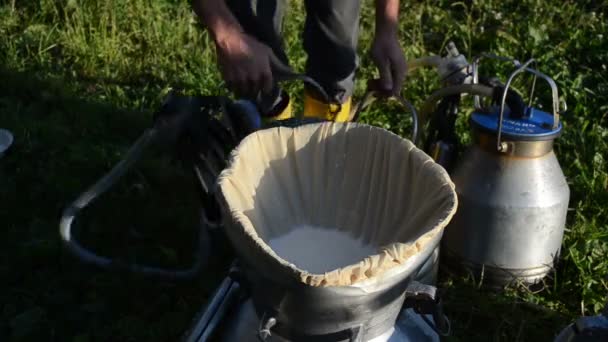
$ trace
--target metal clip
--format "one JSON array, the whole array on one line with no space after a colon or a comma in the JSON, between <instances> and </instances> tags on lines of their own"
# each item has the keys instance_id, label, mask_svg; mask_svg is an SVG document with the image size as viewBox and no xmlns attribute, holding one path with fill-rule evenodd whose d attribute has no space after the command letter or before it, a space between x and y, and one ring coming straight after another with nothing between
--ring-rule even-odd
<instances>
[{"instance_id":1,"label":"metal clip","mask_svg":"<svg viewBox=\"0 0 608 342\"><path fill-rule=\"evenodd\" d=\"M438 334L441 336L449 336L451 332L451 325L449 320L443 312L443 306L440 298L437 293L437 288L414 281L409 284L405 292L406 298L405 297L404 307L411 308L420 315L423 320ZM426 315L432 315L434 321L431 321Z\"/></svg>"},{"instance_id":2,"label":"metal clip","mask_svg":"<svg viewBox=\"0 0 608 342\"><path fill-rule=\"evenodd\" d=\"M271 330L276 324L277 323L276 318L272 317L265 319L264 316L260 322L260 327L258 333L258 339L261 341L265 341L270 337L272 336Z\"/></svg>"}]
</instances>

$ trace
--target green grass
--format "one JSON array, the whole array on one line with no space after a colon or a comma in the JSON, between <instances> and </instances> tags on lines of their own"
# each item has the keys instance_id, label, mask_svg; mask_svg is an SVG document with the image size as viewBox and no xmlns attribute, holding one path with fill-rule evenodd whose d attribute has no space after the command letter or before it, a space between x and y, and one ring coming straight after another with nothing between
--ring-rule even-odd
<instances>
[{"instance_id":1,"label":"green grass","mask_svg":"<svg viewBox=\"0 0 608 342\"><path fill-rule=\"evenodd\" d=\"M0 127L11 129L17 139L10 153L0 161L0 340L91 341L177 340L220 279L221 261L193 282L183 283L152 281L127 275L103 273L80 265L62 250L57 233L58 219L64 206L117 162L141 131L150 124L151 114L169 87L180 87L197 94L226 94L214 62L214 52L208 36L199 29L185 0L58 0L20 1L1 0L0 5ZM447 310L454 324L454 340L473 341L550 340L560 328L579 315L599 313L608 293L608 25L608 3L595 1L483 1L452 2L446 1L403 1L400 36L408 59L440 52L451 39L468 58L487 50L522 60L535 56L542 71L554 77L570 107L563 119L565 134L557 141L556 150L572 191L566 236L557 272L537 294L516 289L499 294L480 289L468 279L444 278ZM172 265L187 265L197 218L196 200L188 177L165 159L151 156L82 218L87 227L87 241L106 254L127 256L142 255L150 262ZM303 24L302 5L294 1L285 23L285 41L294 69L303 70L305 56L298 37ZM370 0L365 2L360 41L361 63L356 95L361 96L365 81L376 73L366 52L373 34L373 12ZM393 107L381 106L365 114L362 120L407 136L410 122ZM420 71L410 77L404 94L418 106L438 85L433 71ZM301 87L295 84L289 88L297 96ZM503 78L506 68L495 68Z\"/></svg>"}]
</instances>

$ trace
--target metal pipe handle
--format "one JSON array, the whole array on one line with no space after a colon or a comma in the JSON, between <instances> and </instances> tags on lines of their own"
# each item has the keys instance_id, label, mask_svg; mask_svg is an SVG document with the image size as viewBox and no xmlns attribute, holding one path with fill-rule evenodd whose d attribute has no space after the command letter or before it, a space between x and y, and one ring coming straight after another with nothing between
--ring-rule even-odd
<instances>
[{"instance_id":1,"label":"metal pipe handle","mask_svg":"<svg viewBox=\"0 0 608 342\"><path fill-rule=\"evenodd\" d=\"M479 84L479 65L481 60L487 58L501 61L506 62L510 62L517 66L522 65L518 60L489 53L484 53L474 59L472 65L472 70L473 84ZM474 95L474 103L475 109L480 110L481 108L481 103L479 95Z\"/></svg>"},{"instance_id":2,"label":"metal pipe handle","mask_svg":"<svg viewBox=\"0 0 608 342\"><path fill-rule=\"evenodd\" d=\"M389 94L385 91L381 90L378 85L378 80L372 80L368 82L368 88L362 100L357 105L350 116L351 117L349 121L356 121L362 111L374 102L377 98L389 99L393 99L400 103L403 107L411 113L412 117L412 135L411 140L416 145L417 143L419 126L418 113L412 104L399 94Z\"/></svg>"},{"instance_id":3,"label":"metal pipe handle","mask_svg":"<svg viewBox=\"0 0 608 342\"><path fill-rule=\"evenodd\" d=\"M189 279L199 273L205 263L204 253L208 253L209 241L203 221L200 228L198 246L195 256L195 262L191 268L182 270L173 270L142 265L120 262L110 258L98 255L83 246L74 238L72 226L74 220L79 212L86 207L123 177L141 157L146 148L158 137L159 132L155 127L145 131L137 140L128 151L125 158L118 163L105 175L81 195L64 210L60 222L60 235L63 243L71 253L85 263L92 264L104 269L120 269L151 276L155 276L176 279Z\"/></svg>"},{"instance_id":4,"label":"metal pipe handle","mask_svg":"<svg viewBox=\"0 0 608 342\"><path fill-rule=\"evenodd\" d=\"M530 59L521 65L514 71L510 75L504 88L502 95L500 107L498 128L497 135L497 151L502 152L506 151L506 146L501 142L501 138L505 105L508 91L515 77L516 76L524 72L532 73L535 77L533 83L530 98L530 103L532 99L537 76L545 80L551 88L552 94L553 129L556 129L559 125L559 98L557 86L553 79L542 73L534 69L528 68L529 64L535 63L535 59Z\"/></svg>"},{"instance_id":5,"label":"metal pipe handle","mask_svg":"<svg viewBox=\"0 0 608 342\"><path fill-rule=\"evenodd\" d=\"M334 104L333 109L331 109L333 114L340 112L341 108L341 103L331 98L322 86L314 79L304 74L298 73L285 64L275 55L271 53L270 56L270 64L275 82L286 82L299 80L315 89L327 104Z\"/></svg>"},{"instance_id":6,"label":"metal pipe handle","mask_svg":"<svg viewBox=\"0 0 608 342\"><path fill-rule=\"evenodd\" d=\"M510 74L502 94L497 136L497 151L504 151L507 149L501 141L502 128L505 104L508 91L515 76L524 72L528 72L534 75L530 90L528 107L530 107L534 98L537 77L544 79L550 86L552 94L552 113L554 118L553 129L557 128L559 124L559 98L558 89L555 81L545 74L537 70L528 67L531 63L536 63L535 59L530 59L523 64L518 60L493 54L486 53L474 59L472 66L473 80L474 85L479 83L479 62L484 58L489 58L506 62L511 62L518 68ZM475 109L480 109L481 107L479 96L475 95Z\"/></svg>"}]
</instances>

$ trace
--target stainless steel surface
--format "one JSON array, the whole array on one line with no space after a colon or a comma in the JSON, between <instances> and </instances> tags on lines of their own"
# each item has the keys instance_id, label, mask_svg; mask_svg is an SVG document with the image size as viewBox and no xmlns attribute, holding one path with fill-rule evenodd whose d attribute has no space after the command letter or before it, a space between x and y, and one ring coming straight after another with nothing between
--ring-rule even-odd
<instances>
[{"instance_id":1,"label":"stainless steel surface","mask_svg":"<svg viewBox=\"0 0 608 342\"><path fill-rule=\"evenodd\" d=\"M429 256L413 279L413 280L424 284L431 285L436 285L439 263L440 248L438 245L433 251L431 255Z\"/></svg>"},{"instance_id":2,"label":"stainless steel surface","mask_svg":"<svg viewBox=\"0 0 608 342\"><path fill-rule=\"evenodd\" d=\"M256 340L254 338L260 327L260 320L255 311L251 300L247 300L244 304L238 300L242 295L241 286L228 276L220 285L204 308L194 320L192 326L186 334L184 340L186 342L204 341L221 339L227 341L245 341L250 338ZM372 341L386 341L381 336L392 338L388 341L434 341L433 336L438 340L437 335L419 315L409 309L402 310L396 327L389 330ZM417 282L429 285L435 285L439 263L439 247L437 247L426 260L414 278ZM280 340L279 336L268 341ZM431 315L427 315L427 319L432 317Z\"/></svg>"},{"instance_id":3,"label":"stainless steel surface","mask_svg":"<svg viewBox=\"0 0 608 342\"><path fill-rule=\"evenodd\" d=\"M469 265L469 269L478 274L482 271L491 279L502 281L518 279L524 282L534 282L546 275L559 253L563 235L570 192L564 176L555 155L552 151L538 158L526 158L510 157L486 151L474 144L465 154L452 176L459 199L459 209L445 231L442 249L444 257L465 265Z\"/></svg>"},{"instance_id":4,"label":"stainless steel surface","mask_svg":"<svg viewBox=\"0 0 608 342\"><path fill-rule=\"evenodd\" d=\"M506 157L532 158L541 157L549 153L553 150L554 140L526 141L522 140L518 141L503 141L500 143L505 145L504 151L496 152L496 139L495 135L482 132L474 131L473 136L474 143L487 152L497 154L499 153Z\"/></svg>"},{"instance_id":5,"label":"stainless steel surface","mask_svg":"<svg viewBox=\"0 0 608 342\"><path fill-rule=\"evenodd\" d=\"M350 286L332 287L313 287L298 283L284 284L281 279L269 279L245 264L242 268L251 286L253 301L259 316L274 317L281 326L285 326L301 335L323 335L349 329L356 326L361 326L361 335L364 339L378 335L394 325L404 300L405 289L427 260L434 252L441 238L440 233L418 254L414 256L404 264L386 272L381 278L373 278ZM243 263L248 259L242 257Z\"/></svg>"},{"instance_id":6,"label":"stainless steel surface","mask_svg":"<svg viewBox=\"0 0 608 342\"><path fill-rule=\"evenodd\" d=\"M242 294L241 286L228 276L220 285L204 308L194 320L192 326L186 334L184 340L186 342L217 340L221 334L223 340L230 341L245 341L244 336L250 338L256 334L259 329L260 321L253 307L251 299L244 303L237 301ZM418 314L417 315L411 309L402 311L399 317L396 329L389 329L383 336L391 336L391 341L418 341L420 337L427 337L437 335L427 325ZM437 247L427 259L418 272L414 280L427 285L435 285L439 263L439 247ZM400 336L406 336L410 339L396 339ZM234 313L234 307L243 306ZM385 341L380 338L373 341ZM430 314L427 318L433 318Z\"/></svg>"},{"instance_id":7,"label":"stainless steel surface","mask_svg":"<svg viewBox=\"0 0 608 342\"><path fill-rule=\"evenodd\" d=\"M442 263L448 273L457 274L465 274L474 276L479 283L485 286L493 288L500 288L506 285L529 284L534 284L542 279L552 270L553 264L542 265L537 267L525 268L520 269L499 267L467 261L458 255L444 249L441 257Z\"/></svg>"},{"instance_id":8,"label":"stainless steel surface","mask_svg":"<svg viewBox=\"0 0 608 342\"><path fill-rule=\"evenodd\" d=\"M362 342L406 342L410 341L423 342L439 342L439 337L435 332L422 317L411 309L404 309L399 315L395 325L387 328L387 330L376 336L368 339L363 339ZM233 316L228 318L223 328L213 340L230 342L237 341L247 342L252 341L259 341L257 337L260 319L256 312L252 301L249 300L240 305L240 306ZM273 333L266 341L271 342L288 342L288 340ZM428 314L425 318L432 323L432 317Z\"/></svg>"},{"instance_id":9,"label":"stainless steel surface","mask_svg":"<svg viewBox=\"0 0 608 342\"><path fill-rule=\"evenodd\" d=\"M263 330L264 341L279 341L308 340L377 342L392 341L396 342L415 341L440 341L434 319L436 313L443 317L439 299L436 294L437 290L434 286L413 282L408 286L405 292L409 304L398 309L398 315L393 325L386 325L383 330L376 332L372 335L357 334L353 336L333 333L329 335L319 336L300 336L294 338L288 334L281 334L281 329L277 327L275 319L265 320L263 314L258 313L252 300L238 282L227 276L213 295L204 309L198 314L189 330L185 335L183 342L223 341L258 341ZM362 324L349 329L358 332L364 330ZM439 329L449 331L449 322L445 319L446 324ZM267 329L263 329L267 322L272 322Z\"/></svg>"}]
</instances>

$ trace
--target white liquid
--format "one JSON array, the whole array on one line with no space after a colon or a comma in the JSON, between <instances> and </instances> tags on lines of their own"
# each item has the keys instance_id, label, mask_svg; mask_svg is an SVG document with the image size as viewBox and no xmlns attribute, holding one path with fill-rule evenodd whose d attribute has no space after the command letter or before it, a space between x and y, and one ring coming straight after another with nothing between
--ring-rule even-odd
<instances>
[{"instance_id":1,"label":"white liquid","mask_svg":"<svg viewBox=\"0 0 608 342\"><path fill-rule=\"evenodd\" d=\"M286 234L270 240L268 244L280 257L302 269L314 274L320 274L357 263L361 261L365 258L376 253L376 248L366 244L359 240L355 239L347 233L332 229L325 229L307 225L301 225L294 228Z\"/></svg>"}]
</instances>

